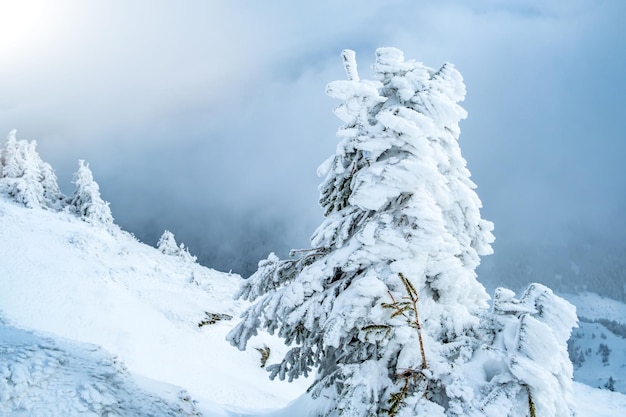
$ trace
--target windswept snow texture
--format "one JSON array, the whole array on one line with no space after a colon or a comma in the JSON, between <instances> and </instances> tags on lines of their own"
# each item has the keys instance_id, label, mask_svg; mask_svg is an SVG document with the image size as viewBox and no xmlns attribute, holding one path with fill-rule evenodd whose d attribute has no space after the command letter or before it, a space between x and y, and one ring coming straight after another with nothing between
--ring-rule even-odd
<instances>
[{"instance_id":1,"label":"windswept snow texture","mask_svg":"<svg viewBox=\"0 0 626 417\"><path fill-rule=\"evenodd\" d=\"M40 417L49 416L122 416L127 417L140 416L171 417L200 415L193 402L184 390L171 386L167 388L173 398L167 399L141 388L116 357L96 346L55 339L0 324L0 415Z\"/></svg>"},{"instance_id":2,"label":"windswept snow texture","mask_svg":"<svg viewBox=\"0 0 626 417\"><path fill-rule=\"evenodd\" d=\"M273 408L282 406L304 392L304 385L269 380L266 371L260 368L260 354L254 349L241 353L225 342L225 335L232 328L234 320L247 305L232 298L242 280L239 276L217 272L191 262L187 258L162 254L156 249L140 243L127 233L117 230L108 231L103 228L82 221L73 213L60 213L39 209L28 209L0 195L0 307L7 322L16 327L43 331L65 338L97 345L118 356L133 374L185 388L204 407ZM252 339L253 348L271 346L271 356L285 349L267 334Z\"/></svg>"}]
</instances>

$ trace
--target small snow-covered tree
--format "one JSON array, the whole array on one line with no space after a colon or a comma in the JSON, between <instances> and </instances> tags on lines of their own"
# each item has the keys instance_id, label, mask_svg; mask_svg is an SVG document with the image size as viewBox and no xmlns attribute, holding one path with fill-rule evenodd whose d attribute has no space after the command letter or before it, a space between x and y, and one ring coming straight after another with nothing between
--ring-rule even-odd
<instances>
[{"instance_id":1,"label":"small snow-covered tree","mask_svg":"<svg viewBox=\"0 0 626 417\"><path fill-rule=\"evenodd\" d=\"M74 174L74 178L73 182L76 187L74 193L69 199L69 203L73 210L86 222L108 226L113 225L113 219L108 202L104 201L101 197L98 184L94 181L92 173L87 163L80 159L78 171Z\"/></svg>"},{"instance_id":2,"label":"small snow-covered tree","mask_svg":"<svg viewBox=\"0 0 626 417\"><path fill-rule=\"evenodd\" d=\"M173 256L177 256L193 264L197 259L196 257L190 254L188 248L182 243L178 245L172 232L165 230L159 240L157 244L157 248L162 254Z\"/></svg>"},{"instance_id":3,"label":"small snow-covered tree","mask_svg":"<svg viewBox=\"0 0 626 417\"><path fill-rule=\"evenodd\" d=\"M38 163L40 175L40 181L43 188L43 195L46 206L56 210L59 210L63 208L66 198L60 190L58 184L56 175L51 165L39 159Z\"/></svg>"},{"instance_id":4,"label":"small snow-covered tree","mask_svg":"<svg viewBox=\"0 0 626 417\"><path fill-rule=\"evenodd\" d=\"M18 141L15 135L16 131L12 131L8 138L3 154L3 159L2 182L6 193L16 201L30 208L41 207L44 201L43 190L40 180L36 162L32 157L30 144L24 140Z\"/></svg>"},{"instance_id":5,"label":"small snow-covered tree","mask_svg":"<svg viewBox=\"0 0 626 417\"><path fill-rule=\"evenodd\" d=\"M320 414L355 416L399 415L460 415L473 409L473 394L460 371L481 343L480 316L486 311L488 296L474 274L481 255L491 254L492 224L480 218L480 203L458 146L459 122L467 114L458 104L466 92L460 75L450 63L435 71L415 61L405 61L402 52L394 48L381 48L376 51L375 81L360 80L353 51L344 51L343 57L348 79L328 84L327 94L344 102L334 111L344 123L338 133L340 140L335 154L320 166L318 173L325 178L320 187L320 202L327 218L313 234L309 250L293 251L291 259L280 260L273 254L259 264L259 270L242 286L239 296L254 301L227 339L242 350L259 328L278 333L291 348L280 363L267 366L273 377L293 379L317 369L315 381L310 389L313 396L330 398L329 406Z\"/></svg>"},{"instance_id":6,"label":"small snow-covered tree","mask_svg":"<svg viewBox=\"0 0 626 417\"><path fill-rule=\"evenodd\" d=\"M8 135L5 146L0 155L0 160L2 168L2 178L18 178L22 176L24 172L23 166L24 154L23 147L19 145L16 136L17 131L14 129Z\"/></svg>"},{"instance_id":7,"label":"small snow-covered tree","mask_svg":"<svg viewBox=\"0 0 626 417\"><path fill-rule=\"evenodd\" d=\"M8 136L6 145L1 154L1 160L2 173L0 181L5 192L19 202L30 208L40 207L60 209L64 198L58 186L56 176L51 166L43 161L36 150L36 141L16 140L16 130L12 130Z\"/></svg>"},{"instance_id":8,"label":"small snow-covered tree","mask_svg":"<svg viewBox=\"0 0 626 417\"><path fill-rule=\"evenodd\" d=\"M481 388L482 396L477 396L479 407L487 416L506 416L510 417L543 416L568 417L572 416L573 400L573 367L568 355L567 344L572 328L576 325L577 319L574 306L556 295L547 287L536 283L530 285L519 301L511 290L500 288L496 291L492 313L488 316L487 326L493 337L491 342L485 346L484 353L475 360L474 369L487 369L489 374ZM479 362L482 366L476 367Z\"/></svg>"},{"instance_id":9,"label":"small snow-covered tree","mask_svg":"<svg viewBox=\"0 0 626 417\"><path fill-rule=\"evenodd\" d=\"M161 236L157 244L157 249L162 253L168 255L177 255L179 248L176 241L173 233L167 230L165 230Z\"/></svg>"}]
</instances>

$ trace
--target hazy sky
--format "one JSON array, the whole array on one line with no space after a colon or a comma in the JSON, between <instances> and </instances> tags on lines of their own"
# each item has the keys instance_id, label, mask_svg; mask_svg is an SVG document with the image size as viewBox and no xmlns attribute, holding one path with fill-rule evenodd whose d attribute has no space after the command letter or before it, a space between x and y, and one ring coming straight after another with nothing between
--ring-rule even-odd
<instances>
[{"instance_id":1,"label":"hazy sky","mask_svg":"<svg viewBox=\"0 0 626 417\"><path fill-rule=\"evenodd\" d=\"M626 108L626 0L610 0L388 1L325 1L93 0L18 1L0 0L0 136L18 128L18 139L36 139L41 157L55 168L63 191L72 193L71 177L80 158L89 162L104 199L109 200L117 223L151 245L168 228L198 256L218 269L248 272L267 253L306 246L322 215L318 202L316 167L334 151L340 121L331 112L338 103L324 95L327 82L345 78L339 53L345 48L356 50L361 78L368 78L376 47L393 46L434 68L449 60L463 73L468 92L464 105L470 116L461 125L461 147L484 205L483 217L496 222L496 250L522 242L536 241L578 230L596 230L625 240L626 184L626 146L623 130Z\"/></svg>"}]
</instances>

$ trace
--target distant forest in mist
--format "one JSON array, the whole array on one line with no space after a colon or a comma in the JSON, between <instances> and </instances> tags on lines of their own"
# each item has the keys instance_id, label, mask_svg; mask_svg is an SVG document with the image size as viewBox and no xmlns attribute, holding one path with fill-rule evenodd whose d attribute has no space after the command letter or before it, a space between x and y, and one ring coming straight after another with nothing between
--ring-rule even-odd
<instances>
[{"instance_id":1,"label":"distant forest in mist","mask_svg":"<svg viewBox=\"0 0 626 417\"><path fill-rule=\"evenodd\" d=\"M491 290L504 284L519 290L531 282L541 282L562 293L594 292L621 301L626 301L626 246L624 225L619 224L619 219L615 219L613 230L591 230L580 227L573 227L568 230L562 230L563 235L552 235L536 242L500 242L494 245L495 251L493 255L483 258L482 263L477 272L479 280Z\"/></svg>"}]
</instances>

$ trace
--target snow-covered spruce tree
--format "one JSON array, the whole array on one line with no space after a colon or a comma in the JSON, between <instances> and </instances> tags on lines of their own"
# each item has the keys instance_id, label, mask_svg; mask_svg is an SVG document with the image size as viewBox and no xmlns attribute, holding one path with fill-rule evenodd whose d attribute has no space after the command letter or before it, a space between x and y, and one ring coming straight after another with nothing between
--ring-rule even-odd
<instances>
[{"instance_id":1,"label":"snow-covered spruce tree","mask_svg":"<svg viewBox=\"0 0 626 417\"><path fill-rule=\"evenodd\" d=\"M55 209L57 210L61 208L64 198L58 186L56 176L51 166L43 161L36 150L36 141L16 140L16 129L9 133L5 147L2 151L0 159L2 169L0 183L4 192L19 202L30 208L38 207Z\"/></svg>"},{"instance_id":2,"label":"snow-covered spruce tree","mask_svg":"<svg viewBox=\"0 0 626 417\"><path fill-rule=\"evenodd\" d=\"M94 181L92 173L87 163L80 159L78 171L74 174L74 178L73 182L76 187L74 192L68 201L71 207L84 221L109 227L113 225L113 219L108 202L104 201L101 197L98 184Z\"/></svg>"},{"instance_id":3,"label":"snow-covered spruce tree","mask_svg":"<svg viewBox=\"0 0 626 417\"><path fill-rule=\"evenodd\" d=\"M473 410L473 392L465 383L461 368L480 344L479 314L486 311L488 296L474 274L481 255L491 254L492 224L480 218L480 204L458 146L459 122L467 114L457 103L464 99L465 89L461 76L449 63L436 71L414 61L405 61L402 52L394 48L383 48L376 50L375 81L360 80L352 50L342 53L349 80L330 83L326 93L344 102L334 111L345 124L338 130L340 141L335 154L320 166L318 173L326 178L320 186L320 202L327 217L311 237L312 249L293 251L291 259L281 261L272 253L240 290L240 297L255 301L228 336L231 343L244 350L247 342L260 329L278 333L291 348L280 363L268 366L272 377L293 379L317 369L317 375L310 391L314 397L329 398L321 415L370 416L383 415L424 416L460 415Z\"/></svg>"},{"instance_id":4,"label":"snow-covered spruce tree","mask_svg":"<svg viewBox=\"0 0 626 417\"><path fill-rule=\"evenodd\" d=\"M183 243L178 245L172 232L165 230L159 240L157 244L157 249L162 253L166 255L172 256L176 256L180 257L186 261L192 263L196 262L197 258L189 253L188 247L187 249Z\"/></svg>"}]
</instances>

